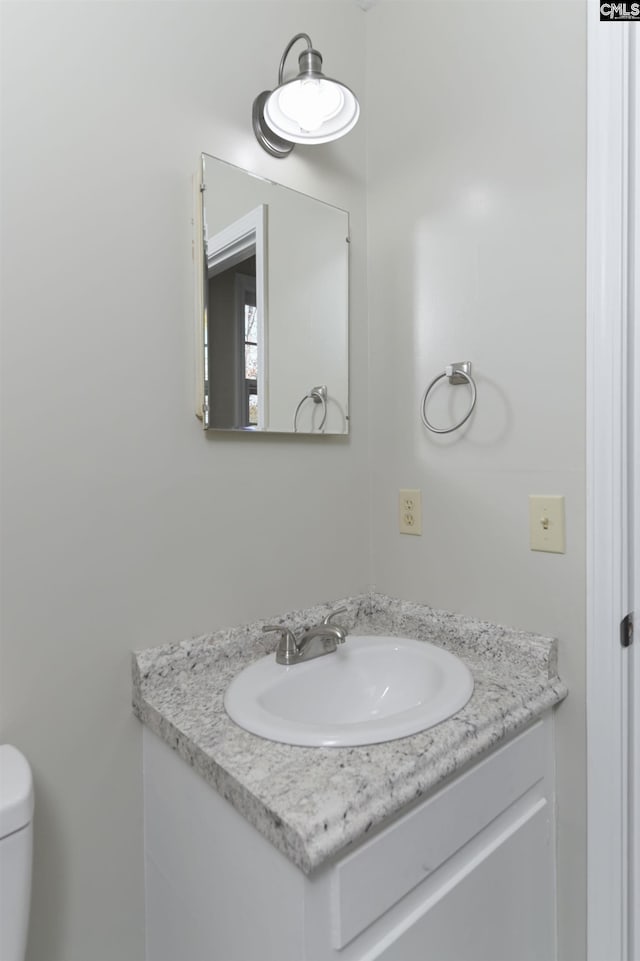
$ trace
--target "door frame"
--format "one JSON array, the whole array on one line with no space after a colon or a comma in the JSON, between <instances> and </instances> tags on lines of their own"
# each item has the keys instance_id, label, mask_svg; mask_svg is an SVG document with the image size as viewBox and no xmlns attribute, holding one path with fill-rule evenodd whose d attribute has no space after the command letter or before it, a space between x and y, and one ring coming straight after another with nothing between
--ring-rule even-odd
<instances>
[{"instance_id":1,"label":"door frame","mask_svg":"<svg viewBox=\"0 0 640 961\"><path fill-rule=\"evenodd\" d=\"M629 371L632 352L629 341L632 280L630 276L632 232L630 226L631 153L631 107L637 98L638 77L633 65L636 53L630 24L600 24L598 2L587 3L588 27L587 113L587 686L587 787L588 795L587 940L589 961L631 961L633 954L630 901L631 847L632 835L630 795L630 662L632 649L620 645L620 621L632 607L630 505L631 450L630 437L631 396Z\"/></svg>"}]
</instances>

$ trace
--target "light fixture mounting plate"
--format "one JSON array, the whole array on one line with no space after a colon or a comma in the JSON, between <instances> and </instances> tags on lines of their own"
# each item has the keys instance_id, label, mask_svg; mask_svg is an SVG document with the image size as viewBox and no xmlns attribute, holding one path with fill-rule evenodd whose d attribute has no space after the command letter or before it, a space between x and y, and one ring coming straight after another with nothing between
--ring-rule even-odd
<instances>
[{"instance_id":1,"label":"light fixture mounting plate","mask_svg":"<svg viewBox=\"0 0 640 961\"><path fill-rule=\"evenodd\" d=\"M256 138L265 151L277 158L283 158L289 155L293 149L294 143L281 138L270 129L264 118L264 109L266 102L272 91L266 90L259 94L253 102L252 115L253 128Z\"/></svg>"}]
</instances>

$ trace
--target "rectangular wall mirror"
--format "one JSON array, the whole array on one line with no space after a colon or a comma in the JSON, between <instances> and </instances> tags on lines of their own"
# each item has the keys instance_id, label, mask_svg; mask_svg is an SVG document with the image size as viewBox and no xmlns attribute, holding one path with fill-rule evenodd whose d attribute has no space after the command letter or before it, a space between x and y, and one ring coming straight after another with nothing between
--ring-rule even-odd
<instances>
[{"instance_id":1,"label":"rectangular wall mirror","mask_svg":"<svg viewBox=\"0 0 640 961\"><path fill-rule=\"evenodd\" d=\"M205 429L310 434L347 434L349 426L348 399L348 275L349 213L203 153L199 191L201 199L202 255L197 255L202 302L198 314L198 387L197 410Z\"/></svg>"}]
</instances>

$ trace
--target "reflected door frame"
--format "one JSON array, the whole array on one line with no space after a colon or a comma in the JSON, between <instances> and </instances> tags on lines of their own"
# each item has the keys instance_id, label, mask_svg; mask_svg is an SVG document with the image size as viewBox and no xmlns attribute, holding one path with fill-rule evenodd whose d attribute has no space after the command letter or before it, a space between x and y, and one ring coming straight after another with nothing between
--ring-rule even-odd
<instances>
[{"instance_id":1,"label":"reflected door frame","mask_svg":"<svg viewBox=\"0 0 640 961\"><path fill-rule=\"evenodd\" d=\"M268 204L261 204L211 237L207 237L206 222L202 203L202 230L205 270L205 283L216 273L226 270L246 259L249 254L255 254L256 267L255 284L255 304L257 311L258 368L258 429L264 430L268 428L268 375L267 240ZM201 330L197 332L200 347L197 351L198 380L205 383L205 396L201 399L197 394L196 415L202 418L205 429L209 427L210 401L207 390L210 373L207 354L212 319L200 304L199 316L206 314Z\"/></svg>"}]
</instances>

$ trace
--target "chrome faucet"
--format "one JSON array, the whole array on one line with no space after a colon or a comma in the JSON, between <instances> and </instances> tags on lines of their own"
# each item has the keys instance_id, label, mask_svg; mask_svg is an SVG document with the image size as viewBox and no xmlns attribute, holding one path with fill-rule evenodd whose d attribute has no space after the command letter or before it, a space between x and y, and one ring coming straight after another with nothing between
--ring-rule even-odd
<instances>
[{"instance_id":1,"label":"chrome faucet","mask_svg":"<svg viewBox=\"0 0 640 961\"><path fill-rule=\"evenodd\" d=\"M345 629L330 623L330 619L335 615L346 612L347 608L343 607L332 612L325 617L321 624L306 630L298 641L291 630L282 625L267 625L262 628L263 632L278 632L281 636L276 652L276 659L277 663L289 666L334 652L339 644L344 643L347 635Z\"/></svg>"}]
</instances>

